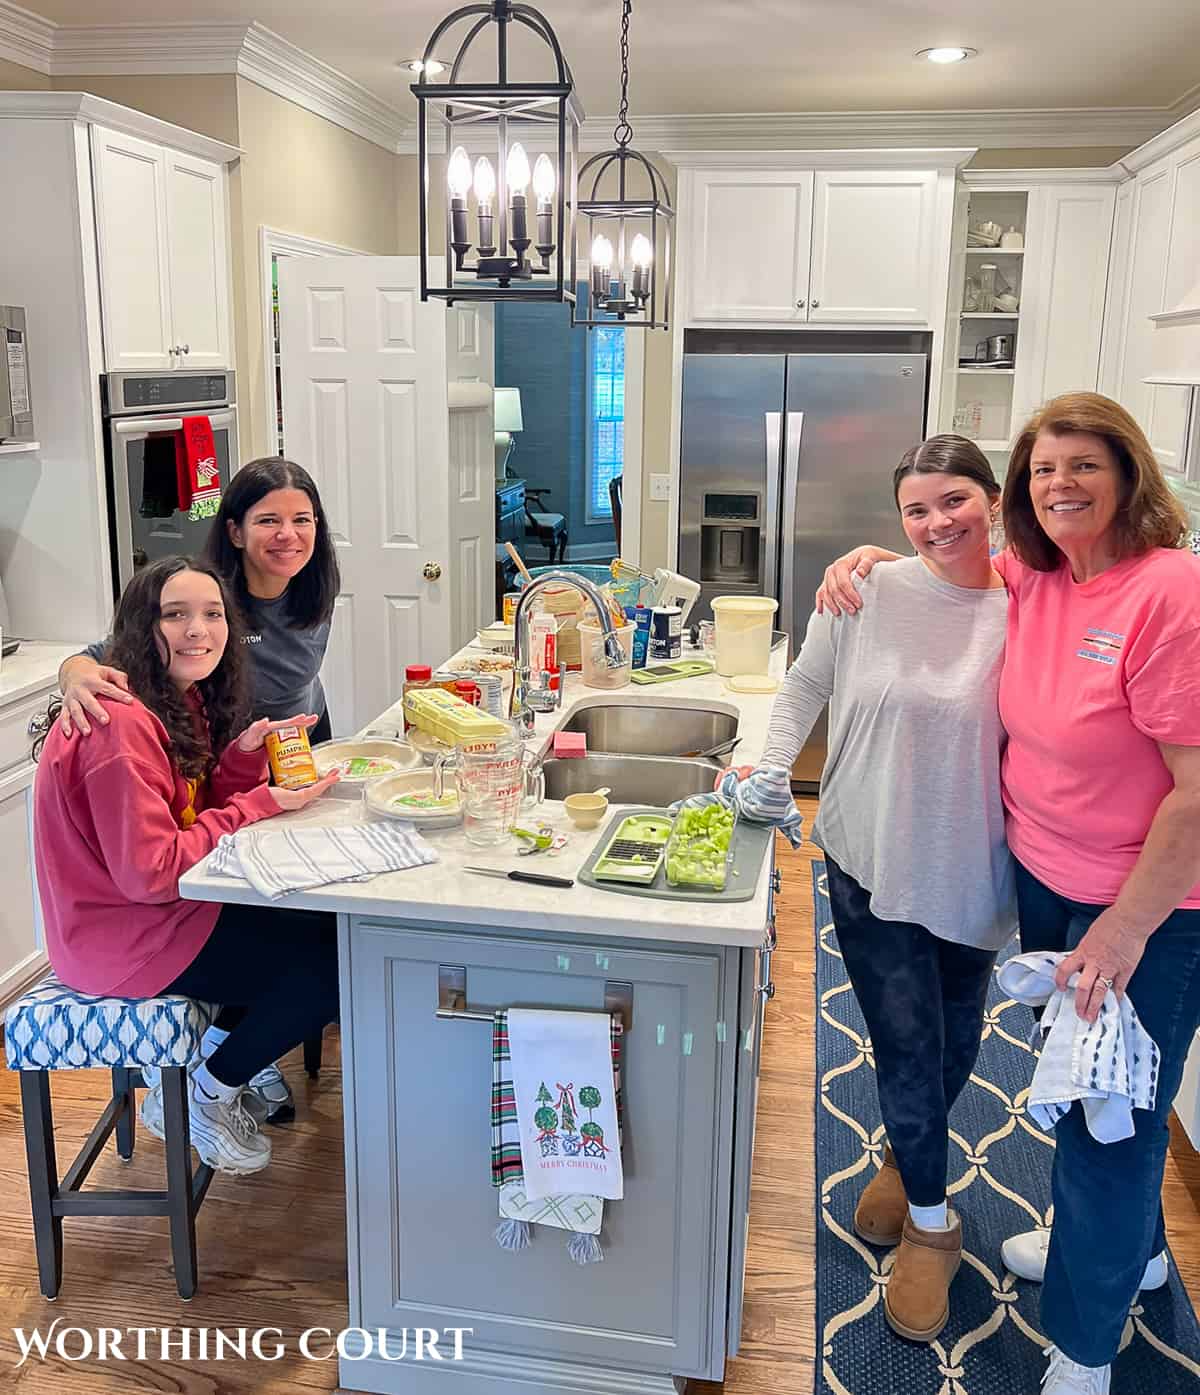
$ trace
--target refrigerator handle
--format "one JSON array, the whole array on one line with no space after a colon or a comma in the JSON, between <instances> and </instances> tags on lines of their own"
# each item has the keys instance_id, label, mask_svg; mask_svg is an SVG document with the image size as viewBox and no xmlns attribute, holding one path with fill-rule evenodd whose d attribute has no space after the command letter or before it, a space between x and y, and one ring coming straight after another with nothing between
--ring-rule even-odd
<instances>
[{"instance_id":1,"label":"refrigerator handle","mask_svg":"<svg viewBox=\"0 0 1200 1395\"><path fill-rule=\"evenodd\" d=\"M765 449L766 511L760 525L760 546L764 561L762 569L763 594L771 598L778 595L777 586L778 576L777 561L780 518L779 507L780 456L782 412L765 412L764 417Z\"/></svg>"},{"instance_id":2,"label":"refrigerator handle","mask_svg":"<svg viewBox=\"0 0 1200 1395\"><path fill-rule=\"evenodd\" d=\"M791 637L793 652L798 652L803 636L793 634L795 619L794 593L795 575L796 519L799 462L804 412L787 412L780 531L781 582L779 595L781 628Z\"/></svg>"}]
</instances>

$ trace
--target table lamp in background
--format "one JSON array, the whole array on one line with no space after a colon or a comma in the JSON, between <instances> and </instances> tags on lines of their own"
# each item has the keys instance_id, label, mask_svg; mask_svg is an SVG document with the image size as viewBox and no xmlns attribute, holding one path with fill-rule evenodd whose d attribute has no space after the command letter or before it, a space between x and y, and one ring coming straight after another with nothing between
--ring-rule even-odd
<instances>
[{"instance_id":1,"label":"table lamp in background","mask_svg":"<svg viewBox=\"0 0 1200 1395\"><path fill-rule=\"evenodd\" d=\"M508 463L515 448L513 433L523 431L520 389L513 387L495 387L494 441L495 449L495 477L497 484L506 480Z\"/></svg>"}]
</instances>

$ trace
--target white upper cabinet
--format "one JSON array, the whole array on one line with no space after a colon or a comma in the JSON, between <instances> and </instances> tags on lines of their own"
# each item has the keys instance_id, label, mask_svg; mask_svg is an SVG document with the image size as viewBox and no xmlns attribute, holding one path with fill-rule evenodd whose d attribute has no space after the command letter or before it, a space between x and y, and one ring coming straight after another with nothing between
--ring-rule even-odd
<instances>
[{"instance_id":1,"label":"white upper cabinet","mask_svg":"<svg viewBox=\"0 0 1200 1395\"><path fill-rule=\"evenodd\" d=\"M699 170L695 173L693 214L689 242L681 251L688 260L688 318L693 322L930 325L933 311L937 176L933 171L795 171L763 169L743 171Z\"/></svg>"},{"instance_id":2,"label":"white upper cabinet","mask_svg":"<svg viewBox=\"0 0 1200 1395\"><path fill-rule=\"evenodd\" d=\"M708 171L697 173L692 271L691 319L717 320L785 322L806 320L813 183L812 171L793 173L766 170L743 172Z\"/></svg>"},{"instance_id":3,"label":"white upper cabinet","mask_svg":"<svg viewBox=\"0 0 1200 1395\"><path fill-rule=\"evenodd\" d=\"M228 250L226 232L225 175L222 166L129 135L92 126L93 176L99 252L101 305L106 367L109 372L231 367Z\"/></svg>"},{"instance_id":4,"label":"white upper cabinet","mask_svg":"<svg viewBox=\"0 0 1200 1395\"><path fill-rule=\"evenodd\" d=\"M816 173L814 185L808 318L811 322L925 325L931 316L936 192L935 172L852 171Z\"/></svg>"},{"instance_id":5,"label":"white upper cabinet","mask_svg":"<svg viewBox=\"0 0 1200 1395\"><path fill-rule=\"evenodd\" d=\"M92 126L93 176L101 281L101 307L106 366L109 372L157 371L173 367L168 266L166 171L161 147L136 137Z\"/></svg>"},{"instance_id":6,"label":"white upper cabinet","mask_svg":"<svg viewBox=\"0 0 1200 1395\"><path fill-rule=\"evenodd\" d=\"M173 344L178 346L177 367L224 369L231 365L227 286L228 268L224 171L220 165L167 149L167 217Z\"/></svg>"}]
</instances>

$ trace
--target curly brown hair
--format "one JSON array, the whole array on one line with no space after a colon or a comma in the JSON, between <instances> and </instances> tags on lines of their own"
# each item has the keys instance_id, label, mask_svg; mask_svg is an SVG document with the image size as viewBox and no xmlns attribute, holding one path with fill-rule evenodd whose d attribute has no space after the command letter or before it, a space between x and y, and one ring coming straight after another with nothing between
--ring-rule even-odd
<instances>
[{"instance_id":1,"label":"curly brown hair","mask_svg":"<svg viewBox=\"0 0 1200 1395\"><path fill-rule=\"evenodd\" d=\"M125 671L131 691L162 721L171 743L170 759L180 774L191 780L207 775L217 756L247 726L251 707L240 614L219 571L207 561L172 555L152 562L133 574L118 603L104 662ZM156 637L160 634L161 593L168 579L186 569L210 577L219 589L229 629L225 652L211 675L195 685L203 704L208 729L195 721L195 712L169 677Z\"/></svg>"},{"instance_id":2,"label":"curly brown hair","mask_svg":"<svg viewBox=\"0 0 1200 1395\"><path fill-rule=\"evenodd\" d=\"M1055 571L1062 563L1063 555L1038 522L1030 494L1031 456L1039 434L1089 433L1103 438L1117 461L1123 483L1122 496L1112 525L1119 559L1141 555L1157 548L1182 548L1189 530L1188 516L1163 475L1146 436L1127 410L1111 399L1093 392L1072 392L1055 397L1035 412L1017 437L1011 452L1002 498L1003 525L1008 542L1021 562L1038 571Z\"/></svg>"}]
</instances>

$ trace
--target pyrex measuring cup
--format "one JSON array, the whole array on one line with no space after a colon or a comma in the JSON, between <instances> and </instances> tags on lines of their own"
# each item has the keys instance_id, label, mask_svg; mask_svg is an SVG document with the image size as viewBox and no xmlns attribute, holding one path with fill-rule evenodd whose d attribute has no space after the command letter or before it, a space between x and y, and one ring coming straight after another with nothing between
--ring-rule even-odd
<instances>
[{"instance_id":1,"label":"pyrex measuring cup","mask_svg":"<svg viewBox=\"0 0 1200 1395\"><path fill-rule=\"evenodd\" d=\"M490 846L505 842L517 820L523 802L540 803L544 797L544 776L540 762L529 758L520 738L515 734L491 740L467 743L437 758L434 765L435 795L441 798L444 770L451 767L455 771L465 836L473 845Z\"/></svg>"}]
</instances>

